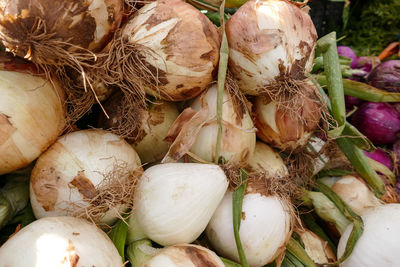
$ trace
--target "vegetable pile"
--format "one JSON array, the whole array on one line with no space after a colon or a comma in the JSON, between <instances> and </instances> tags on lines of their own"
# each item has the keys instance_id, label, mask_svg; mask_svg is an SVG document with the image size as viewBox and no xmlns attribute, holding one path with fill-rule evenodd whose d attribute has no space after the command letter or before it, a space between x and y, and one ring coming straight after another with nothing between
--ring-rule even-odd
<instances>
[{"instance_id":1,"label":"vegetable pile","mask_svg":"<svg viewBox=\"0 0 400 267\"><path fill-rule=\"evenodd\" d=\"M0 41L4 50L0 55L0 266L72 266L155 266L307 266L397 266L395 251L400 249L397 237L400 225L400 184L397 180L400 152L400 91L400 60L389 60L381 63L374 57L358 56L350 47L338 46L335 31L318 39L306 3L284 0L214 1L159 0L150 2L113 0L69 1L5 1L0 6Z\"/></svg>"}]
</instances>

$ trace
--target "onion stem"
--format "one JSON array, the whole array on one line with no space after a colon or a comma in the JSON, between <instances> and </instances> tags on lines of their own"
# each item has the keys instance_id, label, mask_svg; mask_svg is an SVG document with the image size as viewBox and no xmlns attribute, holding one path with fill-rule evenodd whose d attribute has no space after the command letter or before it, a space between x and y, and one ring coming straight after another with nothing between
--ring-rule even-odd
<instances>
[{"instance_id":1,"label":"onion stem","mask_svg":"<svg viewBox=\"0 0 400 267\"><path fill-rule=\"evenodd\" d=\"M131 263L132 267L138 267L145 266L146 262L147 262L157 253L157 249L153 248L152 245L151 241L147 239L143 239L143 240L136 241L131 244L127 247L127 257Z\"/></svg>"},{"instance_id":2,"label":"onion stem","mask_svg":"<svg viewBox=\"0 0 400 267\"><path fill-rule=\"evenodd\" d=\"M225 30L225 23L224 12L225 0L223 1L220 7L221 29L222 34L222 38L220 50L220 57L218 71L218 78L217 85L218 83L217 100L217 114L216 112L218 128L217 137L215 163L218 164L221 150L222 138L222 116L223 96L225 85L227 70L228 66L229 48Z\"/></svg>"},{"instance_id":3,"label":"onion stem","mask_svg":"<svg viewBox=\"0 0 400 267\"><path fill-rule=\"evenodd\" d=\"M127 223L121 220L119 220L114 226L110 233L109 234L110 239L112 240L114 244L122 258L123 263L125 261L125 257L124 253L125 245L127 239L128 227Z\"/></svg>"},{"instance_id":4,"label":"onion stem","mask_svg":"<svg viewBox=\"0 0 400 267\"><path fill-rule=\"evenodd\" d=\"M343 79L344 94L347 95L359 98L360 99L371 102L400 102L400 93L388 92L374 87L365 83L360 82L347 79ZM327 76L320 74L315 76L319 84L323 86L327 85Z\"/></svg>"},{"instance_id":5,"label":"onion stem","mask_svg":"<svg viewBox=\"0 0 400 267\"><path fill-rule=\"evenodd\" d=\"M336 137L340 135L345 125L346 117L344 95L342 79L342 75L340 66L339 57L337 52L336 39L336 32L332 32L317 40L317 46L323 54L324 72L326 73L327 83L328 90L332 105L332 114L333 118L337 121L338 127L338 131L335 132Z\"/></svg>"},{"instance_id":6,"label":"onion stem","mask_svg":"<svg viewBox=\"0 0 400 267\"><path fill-rule=\"evenodd\" d=\"M329 187L318 181L316 181L315 185L317 189L329 198L346 218L352 222L354 226L347 242L345 251L341 257L336 263L330 265L335 265L342 262L348 258L352 252L358 240L361 236L364 230L364 226L362 218L351 210L351 208L331 189Z\"/></svg>"},{"instance_id":7,"label":"onion stem","mask_svg":"<svg viewBox=\"0 0 400 267\"><path fill-rule=\"evenodd\" d=\"M286 247L289 253L293 255L290 256L294 256L302 265L309 267L317 267L317 266L309 256L304 249L296 240L291 237ZM286 254L292 262L294 262L288 254Z\"/></svg>"},{"instance_id":8,"label":"onion stem","mask_svg":"<svg viewBox=\"0 0 400 267\"><path fill-rule=\"evenodd\" d=\"M233 208L233 223L234 235L237 248L240 260L241 263L243 267L248 267L249 265L245 254L243 248L240 238L239 232L241 219L242 219L242 208L243 200L247 185L247 172L242 169L240 169L240 176L242 184L233 192L232 200Z\"/></svg>"},{"instance_id":9,"label":"onion stem","mask_svg":"<svg viewBox=\"0 0 400 267\"><path fill-rule=\"evenodd\" d=\"M235 262L222 257L220 257L220 258L226 267L241 267L243 266Z\"/></svg>"}]
</instances>

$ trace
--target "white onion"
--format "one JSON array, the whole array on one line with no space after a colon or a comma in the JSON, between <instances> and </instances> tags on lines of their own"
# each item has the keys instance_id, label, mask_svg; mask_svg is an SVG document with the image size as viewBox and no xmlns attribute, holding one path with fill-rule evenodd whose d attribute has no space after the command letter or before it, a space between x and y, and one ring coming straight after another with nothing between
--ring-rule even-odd
<instances>
[{"instance_id":1,"label":"white onion","mask_svg":"<svg viewBox=\"0 0 400 267\"><path fill-rule=\"evenodd\" d=\"M190 99L200 94L213 79L214 71L217 65L219 57L219 36L216 28L207 17L194 7L180 0L158 0L145 5L130 19L121 31L120 40L115 42L115 48L110 51L111 55L115 60L115 65L111 66L112 71L123 72L125 82L140 90L144 90L149 94L165 100L178 101ZM126 62L123 66L119 65L121 58ZM119 59L116 54L123 52ZM140 62L136 59L140 57ZM144 67L146 70L141 71Z\"/></svg>"},{"instance_id":2,"label":"white onion","mask_svg":"<svg viewBox=\"0 0 400 267\"><path fill-rule=\"evenodd\" d=\"M250 266L262 266L272 261L282 253L291 234L291 217L289 208L278 196L265 196L259 193L246 193L243 200L242 215L239 233L243 248ZM234 237L232 209L232 192L228 191L211 219L206 231L207 236L213 246L219 254L225 257L240 262Z\"/></svg>"},{"instance_id":3,"label":"white onion","mask_svg":"<svg viewBox=\"0 0 400 267\"><path fill-rule=\"evenodd\" d=\"M151 167L145 171L136 189L134 203L136 220L145 235L152 240L162 245L172 245L182 243L188 243L192 242L203 232L216 208L223 197L228 185L227 177L218 165L189 163L169 163L156 165ZM131 229L135 229L135 225L130 225Z\"/></svg>"},{"instance_id":4,"label":"white onion","mask_svg":"<svg viewBox=\"0 0 400 267\"><path fill-rule=\"evenodd\" d=\"M81 219L70 217L50 217L38 220L25 227L17 233L4 244L0 248L0 266L5 267L17 267L21 266L40 267L63 267L67 266L76 267L85 267L89 266L104 267L118 267L122 266L122 260L117 250L112 242L107 235L95 226Z\"/></svg>"},{"instance_id":5,"label":"white onion","mask_svg":"<svg viewBox=\"0 0 400 267\"><path fill-rule=\"evenodd\" d=\"M0 170L0 174L8 173L28 165L40 155L47 147L51 145L62 132L65 126L64 94L61 88L55 80L51 83L40 77L30 74L21 72L0 70Z\"/></svg>"},{"instance_id":6,"label":"white onion","mask_svg":"<svg viewBox=\"0 0 400 267\"><path fill-rule=\"evenodd\" d=\"M349 258L339 265L342 267L376 267L378 266L393 267L399 266L399 261L397 257L400 250L400 244L399 240L400 232L400 204L388 204L370 209L361 215L364 223L364 231L355 246ZM338 258L340 258L343 254L350 234L353 228L352 224L347 227L340 240L338 246Z\"/></svg>"},{"instance_id":7,"label":"white onion","mask_svg":"<svg viewBox=\"0 0 400 267\"><path fill-rule=\"evenodd\" d=\"M340 197L356 214L362 215L365 211L369 209L383 204L383 202L378 199L369 188L365 182L354 176L348 175L342 177L333 184L331 188Z\"/></svg>"},{"instance_id":8,"label":"white onion","mask_svg":"<svg viewBox=\"0 0 400 267\"><path fill-rule=\"evenodd\" d=\"M257 141L253 155L250 158L247 168L249 171L267 174L269 178L274 178L287 177L289 174L288 170L283 160L278 153L271 148L267 145L261 142Z\"/></svg>"},{"instance_id":9,"label":"white onion","mask_svg":"<svg viewBox=\"0 0 400 267\"><path fill-rule=\"evenodd\" d=\"M178 118L171 129L180 124L179 134L171 146L167 155L164 159L164 163L170 160L177 160L188 151L207 162L215 162L215 154L217 139L218 124L216 118L217 106L217 85L213 85L197 97L186 111L192 112L191 116L185 117L183 112ZM227 161L233 163L246 165L254 151L256 140L256 136L254 126L249 112L247 108L236 102L230 94L225 90L223 95L222 116L222 126L221 149L220 155Z\"/></svg>"},{"instance_id":10,"label":"white onion","mask_svg":"<svg viewBox=\"0 0 400 267\"><path fill-rule=\"evenodd\" d=\"M141 172L140 159L132 147L125 141L116 135L100 130L81 130L62 136L44 153L40 156L31 174L30 187L31 204L36 218L51 216L72 215L76 216L85 214L86 209L90 210L95 205L105 205L98 196L109 190L109 199L104 201L110 206L105 208L104 213L98 215L95 221L110 224L117 219L118 213L124 211L132 199L133 191L128 185L134 184L134 172ZM97 199L94 205L90 203ZM129 199L120 199L124 197Z\"/></svg>"},{"instance_id":11,"label":"white onion","mask_svg":"<svg viewBox=\"0 0 400 267\"><path fill-rule=\"evenodd\" d=\"M311 70L313 64L314 52L317 37L316 30L309 15L306 12L290 1L284 0L251 0L242 5L232 17L228 21L226 27L226 31L229 44L229 67L234 76L238 79L240 88L248 94L257 95L264 86L273 84L275 81L289 78L299 80L303 80Z\"/></svg>"}]
</instances>

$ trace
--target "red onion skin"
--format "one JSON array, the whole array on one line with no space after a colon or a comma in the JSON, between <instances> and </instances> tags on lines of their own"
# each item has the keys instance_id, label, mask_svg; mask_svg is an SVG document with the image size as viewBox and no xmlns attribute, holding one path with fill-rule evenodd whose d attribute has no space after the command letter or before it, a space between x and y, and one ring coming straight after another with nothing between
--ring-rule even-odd
<instances>
[{"instance_id":1,"label":"red onion skin","mask_svg":"<svg viewBox=\"0 0 400 267\"><path fill-rule=\"evenodd\" d=\"M390 144L395 142L397 138L397 134L400 130L400 113L393 107L387 103L377 103L367 102L360 106L360 107L352 116L352 124L375 144Z\"/></svg>"},{"instance_id":2,"label":"red onion skin","mask_svg":"<svg viewBox=\"0 0 400 267\"><path fill-rule=\"evenodd\" d=\"M378 57L374 57L360 56L362 57L358 57L357 66L357 68L365 71L369 73L372 69L380 63L380 61Z\"/></svg>"},{"instance_id":3,"label":"red onion skin","mask_svg":"<svg viewBox=\"0 0 400 267\"><path fill-rule=\"evenodd\" d=\"M390 155L384 151L380 149L376 149L374 152L370 152L364 151L364 154L370 158L384 165L389 169L392 171L393 171L393 164L392 159Z\"/></svg>"},{"instance_id":4,"label":"red onion skin","mask_svg":"<svg viewBox=\"0 0 400 267\"><path fill-rule=\"evenodd\" d=\"M345 95L345 103L346 109L347 111L351 111L354 107L354 106L358 106L362 104L364 101L358 98L351 96Z\"/></svg>"},{"instance_id":5,"label":"red onion skin","mask_svg":"<svg viewBox=\"0 0 400 267\"><path fill-rule=\"evenodd\" d=\"M400 92L400 60L390 60L382 63L375 67L369 74L367 79L369 84L375 87L391 92Z\"/></svg>"},{"instance_id":6,"label":"red onion skin","mask_svg":"<svg viewBox=\"0 0 400 267\"><path fill-rule=\"evenodd\" d=\"M351 68L353 69L357 67L357 61L358 59L356 54L353 49L347 46L338 46L337 49L339 55L352 59L352 61L350 65Z\"/></svg>"}]
</instances>

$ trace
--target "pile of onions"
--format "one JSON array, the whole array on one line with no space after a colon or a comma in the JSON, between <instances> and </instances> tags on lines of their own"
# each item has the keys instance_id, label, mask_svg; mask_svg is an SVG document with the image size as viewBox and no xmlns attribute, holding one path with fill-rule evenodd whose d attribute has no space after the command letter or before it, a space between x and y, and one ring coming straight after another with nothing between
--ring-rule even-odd
<instances>
[{"instance_id":1,"label":"pile of onions","mask_svg":"<svg viewBox=\"0 0 400 267\"><path fill-rule=\"evenodd\" d=\"M86 56L90 58L94 56L89 51L97 52L101 50L108 42L111 38L113 33L119 26L122 20L123 8L123 4L121 0L108 0L74 1L65 0L59 1L44 0L38 1L21 0L17 1L13 0L2 1L0 12L0 39L3 44L8 50L21 57L27 58L38 64L65 64L72 65Z\"/></svg>"},{"instance_id":2,"label":"pile of onions","mask_svg":"<svg viewBox=\"0 0 400 267\"><path fill-rule=\"evenodd\" d=\"M130 207L133 196L133 190L136 183L136 179L142 172L140 160L134 149L125 141L116 135L100 130L83 130L67 134L61 137L44 153L38 159L32 172L30 182L30 197L33 211L36 218L51 216L71 215L88 217L97 223L110 225L125 211Z\"/></svg>"},{"instance_id":3,"label":"pile of onions","mask_svg":"<svg viewBox=\"0 0 400 267\"><path fill-rule=\"evenodd\" d=\"M308 13L293 2L285 0L251 0L242 5L228 21L226 27L226 31L229 44L229 68L239 83L239 87L246 93L252 95L257 95L268 86L287 79L302 80L308 75L312 68L317 35L316 30Z\"/></svg>"},{"instance_id":4,"label":"pile of onions","mask_svg":"<svg viewBox=\"0 0 400 267\"><path fill-rule=\"evenodd\" d=\"M54 78L51 83L43 77L34 73L34 66L17 59L13 59L8 55L1 54L0 58L2 65L0 73L0 174L8 173L28 165L40 155L47 147L51 145L62 132L65 127L65 109L64 102L65 98L63 90Z\"/></svg>"},{"instance_id":5,"label":"pile of onions","mask_svg":"<svg viewBox=\"0 0 400 267\"><path fill-rule=\"evenodd\" d=\"M28 225L18 232L3 245L0 248L1 266L32 266L43 267L66 266L123 266L122 259L112 241L108 238L106 234L94 225L84 220L72 217L51 217L38 220Z\"/></svg>"},{"instance_id":6,"label":"pile of onions","mask_svg":"<svg viewBox=\"0 0 400 267\"><path fill-rule=\"evenodd\" d=\"M400 92L400 60L390 60L382 63L375 67L368 76L368 83L373 86L390 92Z\"/></svg>"},{"instance_id":7,"label":"pile of onions","mask_svg":"<svg viewBox=\"0 0 400 267\"><path fill-rule=\"evenodd\" d=\"M162 245L173 245L183 243L190 243L197 239L206 227L211 217L218 206L226 191L228 186L228 181L220 166L209 164L185 163L166 163L152 166L145 171L135 191L134 205L135 207L134 214L135 220L129 220L129 227L135 231L142 231L144 236Z\"/></svg>"},{"instance_id":8,"label":"pile of onions","mask_svg":"<svg viewBox=\"0 0 400 267\"><path fill-rule=\"evenodd\" d=\"M128 116L125 114L126 110L121 93L113 94L103 105L110 119L107 119L104 115L99 118L98 126L106 129L115 130L116 133L126 137L126 139L133 147L138 154L143 164L155 162L160 160L164 157L168 150L169 144L165 139L170 128L179 115L178 109L174 103L158 100L155 101L145 109L138 106L134 109L134 116ZM129 120L130 117L134 120Z\"/></svg>"},{"instance_id":9,"label":"pile of onions","mask_svg":"<svg viewBox=\"0 0 400 267\"><path fill-rule=\"evenodd\" d=\"M183 111L174 123L167 138L174 141L163 161L170 162L179 160L183 155L188 154L194 157L207 162L215 162L215 157L218 127L216 115L217 111L216 103L217 95L217 85L213 85L193 101L190 107ZM226 90L223 95L222 116L222 127L221 150L220 154L226 161L241 165L246 165L254 150L256 139L255 131L251 117L246 105L232 93Z\"/></svg>"},{"instance_id":10,"label":"pile of onions","mask_svg":"<svg viewBox=\"0 0 400 267\"><path fill-rule=\"evenodd\" d=\"M361 236L357 242L349 258L339 265L342 267L374 267L378 266L393 267L398 266L398 251L400 251L400 242L397 241L400 234L400 204L386 204L372 209L368 211L361 216L364 224L364 230ZM338 258L344 254L347 242L353 227L353 225L349 225L341 237L338 246Z\"/></svg>"},{"instance_id":11,"label":"pile of onions","mask_svg":"<svg viewBox=\"0 0 400 267\"><path fill-rule=\"evenodd\" d=\"M180 0L158 0L145 5L129 20L114 41L110 49L107 64L109 83L121 82L121 86L127 86L133 90L141 92L143 91L158 98L173 101L178 101L190 99L200 94L213 79L214 74L219 58L219 49L220 39L216 28L207 17L191 5Z\"/></svg>"},{"instance_id":12,"label":"pile of onions","mask_svg":"<svg viewBox=\"0 0 400 267\"><path fill-rule=\"evenodd\" d=\"M286 102L277 102L266 96L259 96L255 98L253 108L254 120L257 130L257 137L269 144L284 151L294 151L303 147L308 141L318 124L321 114L321 105L317 99L315 86L311 83L303 83L302 85L305 94L311 97L295 98ZM286 105L291 105L290 109Z\"/></svg>"},{"instance_id":13,"label":"pile of onions","mask_svg":"<svg viewBox=\"0 0 400 267\"><path fill-rule=\"evenodd\" d=\"M387 103L375 103L370 102L362 104L352 116L352 124L369 139L375 144L387 144L394 143L397 139L397 135L400 130L400 114L394 107Z\"/></svg>"}]
</instances>

